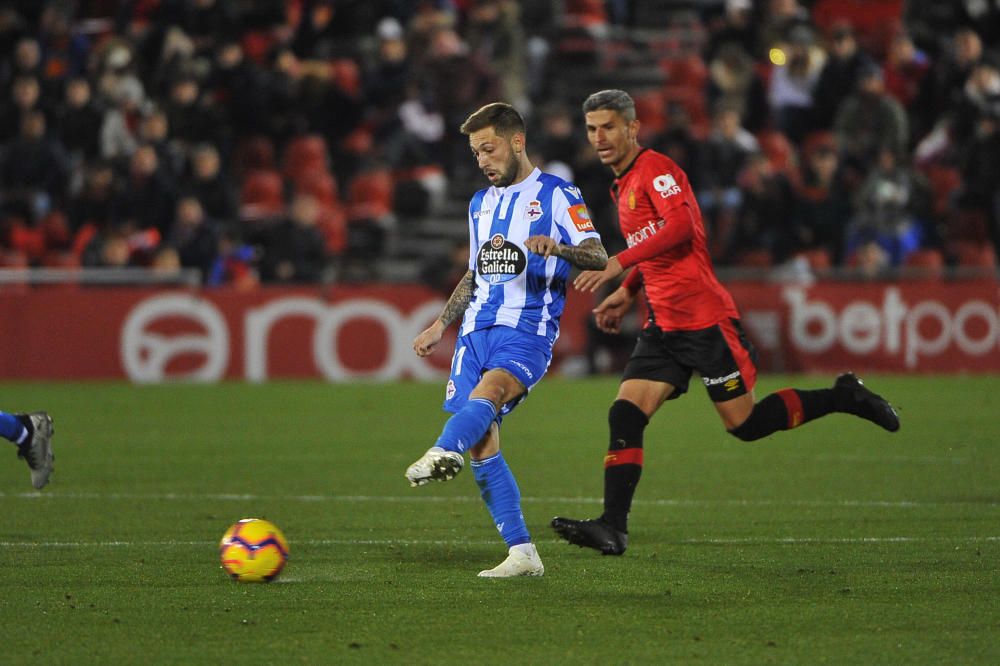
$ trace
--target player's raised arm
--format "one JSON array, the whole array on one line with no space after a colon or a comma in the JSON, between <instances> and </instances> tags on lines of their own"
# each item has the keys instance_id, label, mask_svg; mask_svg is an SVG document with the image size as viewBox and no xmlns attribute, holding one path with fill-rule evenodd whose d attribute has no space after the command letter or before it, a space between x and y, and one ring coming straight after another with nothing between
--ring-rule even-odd
<instances>
[{"instance_id":1,"label":"player's raised arm","mask_svg":"<svg viewBox=\"0 0 1000 666\"><path fill-rule=\"evenodd\" d=\"M553 238L543 235L531 236L525 241L525 245L528 250L544 257L556 256L564 259L574 266L584 270L602 270L608 262L608 255L599 238L586 238L577 245L570 245L559 243Z\"/></svg>"}]
</instances>

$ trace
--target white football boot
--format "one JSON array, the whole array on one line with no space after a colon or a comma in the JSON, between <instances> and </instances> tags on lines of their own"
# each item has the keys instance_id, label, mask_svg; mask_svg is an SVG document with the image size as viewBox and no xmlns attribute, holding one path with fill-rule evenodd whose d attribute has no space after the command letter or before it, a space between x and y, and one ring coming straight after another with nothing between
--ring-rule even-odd
<instances>
[{"instance_id":1,"label":"white football boot","mask_svg":"<svg viewBox=\"0 0 1000 666\"><path fill-rule=\"evenodd\" d=\"M445 481L454 478L462 469L464 465L464 458L462 454L450 451L435 446L430 448L422 457L408 467L405 473L406 478L412 487L420 486L428 483L432 480Z\"/></svg>"},{"instance_id":2,"label":"white football boot","mask_svg":"<svg viewBox=\"0 0 1000 666\"><path fill-rule=\"evenodd\" d=\"M489 578L504 578L520 576L542 576L544 572L544 566L533 543L528 543L510 547L508 557L501 563L493 569L481 571L477 576Z\"/></svg>"},{"instance_id":3,"label":"white football boot","mask_svg":"<svg viewBox=\"0 0 1000 666\"><path fill-rule=\"evenodd\" d=\"M54 431L53 422L51 416L43 411L25 415L31 420L33 431L32 437L18 446L18 457L25 459L29 467L33 488L40 489L46 485L53 470L54 455L52 451L51 440Z\"/></svg>"}]
</instances>

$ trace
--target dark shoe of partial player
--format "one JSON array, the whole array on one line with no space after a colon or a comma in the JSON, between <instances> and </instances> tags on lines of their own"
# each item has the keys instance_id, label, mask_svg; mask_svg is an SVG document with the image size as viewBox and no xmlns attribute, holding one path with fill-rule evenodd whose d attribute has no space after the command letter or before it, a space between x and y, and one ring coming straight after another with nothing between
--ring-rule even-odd
<instances>
[{"instance_id":1,"label":"dark shoe of partial player","mask_svg":"<svg viewBox=\"0 0 1000 666\"><path fill-rule=\"evenodd\" d=\"M606 555L621 555L625 552L627 545L627 534L616 529L601 519L578 520L559 517L554 517L550 524L557 534L572 544L597 550Z\"/></svg>"},{"instance_id":2,"label":"dark shoe of partial player","mask_svg":"<svg viewBox=\"0 0 1000 666\"><path fill-rule=\"evenodd\" d=\"M51 440L54 430L52 418L46 413L38 412L19 416L30 420L33 431L31 437L18 446L18 457L26 460L30 470L32 484L35 489L41 489L46 485L53 470L54 457L51 444Z\"/></svg>"},{"instance_id":3,"label":"dark shoe of partial player","mask_svg":"<svg viewBox=\"0 0 1000 666\"><path fill-rule=\"evenodd\" d=\"M868 389L859 378L852 373L846 373L837 377L834 388L843 393L843 411L860 417L870 421L890 432L897 432L900 427L899 417L891 404L879 395Z\"/></svg>"}]
</instances>

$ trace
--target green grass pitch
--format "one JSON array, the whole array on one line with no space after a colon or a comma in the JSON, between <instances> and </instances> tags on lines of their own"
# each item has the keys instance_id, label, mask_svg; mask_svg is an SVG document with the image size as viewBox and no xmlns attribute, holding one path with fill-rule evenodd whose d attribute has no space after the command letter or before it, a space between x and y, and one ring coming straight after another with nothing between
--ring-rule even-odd
<instances>
[{"instance_id":1,"label":"green grass pitch","mask_svg":"<svg viewBox=\"0 0 1000 666\"><path fill-rule=\"evenodd\" d=\"M49 409L56 419L56 471L48 488L36 494L12 446L0 461L0 663L372 663L721 664L1000 663L1000 383L996 378L873 376L867 383L897 404L904 426L893 436L853 417L836 416L748 445L726 435L700 386L663 408L646 431L646 465L631 519L630 549L623 558L604 557L557 541L547 524L554 514L588 518L599 513L607 412L617 381L547 378L503 426L503 448L522 489L524 512L547 568L543 579L483 580L474 575L506 556L467 469L452 482L410 489L402 471L433 442L443 421L441 384L294 384L140 387L118 384L0 384L0 409ZM281 526L291 543L291 559L279 582L242 586L227 579L218 564L216 545L226 527L241 517L266 517ZM824 387L832 377L764 377L757 396L785 385Z\"/></svg>"}]
</instances>

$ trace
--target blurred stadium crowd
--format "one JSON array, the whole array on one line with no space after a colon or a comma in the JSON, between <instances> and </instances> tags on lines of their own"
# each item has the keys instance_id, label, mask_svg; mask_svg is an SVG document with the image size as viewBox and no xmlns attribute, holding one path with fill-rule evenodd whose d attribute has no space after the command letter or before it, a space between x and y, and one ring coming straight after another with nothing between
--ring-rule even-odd
<instances>
[{"instance_id":1,"label":"blurred stadium crowd","mask_svg":"<svg viewBox=\"0 0 1000 666\"><path fill-rule=\"evenodd\" d=\"M705 216L718 264L821 272L839 266L876 276L902 266L994 266L1000 225L1000 66L988 47L1000 44L1000 2L917 0L726 0L629 2L622 0L50 0L6 2L0 13L0 267L150 266L161 272L196 267L208 285L422 279L446 289L465 266L467 234L464 217L469 194L485 185L457 128L468 113L489 101L507 100L526 113L534 162L579 184L611 250L622 247L608 191L611 177L586 144L579 103L591 92L606 87L626 88L636 99L644 144L665 152L689 172Z\"/></svg>"}]
</instances>

